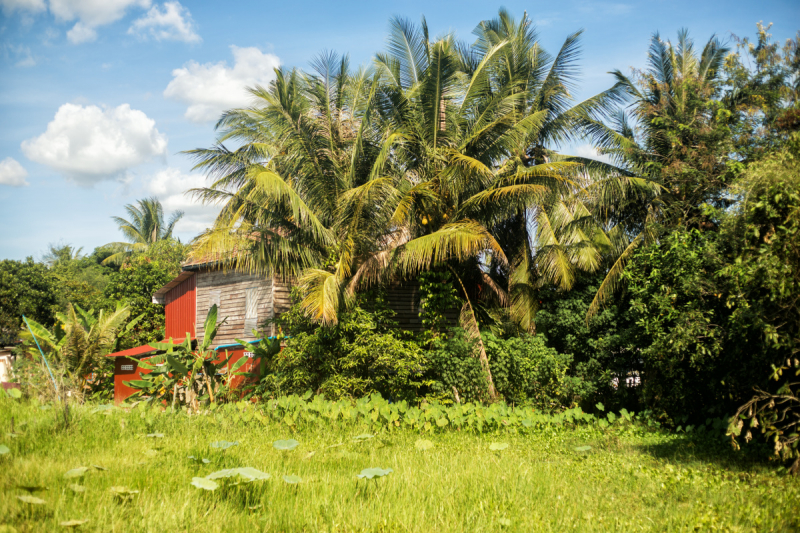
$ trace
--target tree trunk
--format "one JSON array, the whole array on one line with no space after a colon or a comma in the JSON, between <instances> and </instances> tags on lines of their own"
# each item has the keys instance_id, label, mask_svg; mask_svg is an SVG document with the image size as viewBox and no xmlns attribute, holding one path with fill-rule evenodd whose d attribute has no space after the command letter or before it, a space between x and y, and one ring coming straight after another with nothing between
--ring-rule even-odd
<instances>
[{"instance_id":1,"label":"tree trunk","mask_svg":"<svg viewBox=\"0 0 800 533\"><path fill-rule=\"evenodd\" d=\"M465 328L470 336L477 340L479 351L479 359L486 376L490 400L493 402L497 401L498 397L496 389L494 385L493 380L484 345L477 320L470 299L460 278L454 270L448 266L450 270L456 278L461 286L466 300L466 305L469 312L466 319L471 323ZM462 316L465 314L462 311Z\"/></svg>"}]
</instances>

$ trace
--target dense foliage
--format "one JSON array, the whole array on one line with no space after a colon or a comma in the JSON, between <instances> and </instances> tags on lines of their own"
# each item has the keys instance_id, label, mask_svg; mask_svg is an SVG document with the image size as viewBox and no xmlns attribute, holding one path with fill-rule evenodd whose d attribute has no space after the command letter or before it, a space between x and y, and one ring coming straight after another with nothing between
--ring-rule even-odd
<instances>
[{"instance_id":1,"label":"dense foliage","mask_svg":"<svg viewBox=\"0 0 800 533\"><path fill-rule=\"evenodd\" d=\"M40 263L35 263L31 257L24 261L4 260L0 262L0 344L9 345L16 341L20 330L25 326L21 315L25 315L50 327L55 321L55 314L58 310L59 298L59 292L56 278L48 270L46 266Z\"/></svg>"},{"instance_id":2,"label":"dense foliage","mask_svg":"<svg viewBox=\"0 0 800 533\"><path fill-rule=\"evenodd\" d=\"M186 246L174 241L161 241L149 247L147 251L132 256L120 267L119 271L112 274L103 294L108 300L123 302L129 306L132 316L142 316L136 327L123 335L120 340L120 350L164 339L165 307L152 302L152 294L179 274L181 262L185 259Z\"/></svg>"},{"instance_id":3,"label":"dense foliage","mask_svg":"<svg viewBox=\"0 0 800 533\"><path fill-rule=\"evenodd\" d=\"M59 343L63 333L52 328L58 312L68 310L88 333L94 311L110 313L122 303L138 321L119 331L113 345L122 349L162 339L165 308L151 303L151 294L178 274L186 254L257 274L286 276L296 287L294 308L274 321L286 348L279 352L275 339L254 347L262 361L243 394L264 400L309 391L341 402L377 394L405 408L423 402L456 406L499 401L540 411L624 409L649 412L674 428L736 413L731 434L740 436L744 420L766 420L765 434L787 460L795 458L797 441L784 421L798 419L795 400L779 413L769 401L781 395L796 398L795 384L772 380L780 369L796 368L800 342L800 36L780 47L759 23L756 41L734 37L732 48L714 36L698 49L686 30L672 42L653 35L645 69L614 73L616 84L581 103L574 100L580 32L569 35L556 55L545 53L527 14L517 21L503 9L496 18L478 23L473 43L459 43L452 33L432 40L424 19L418 27L399 17L391 20L388 46L368 68L352 69L346 56L323 54L313 61L313 73L280 67L270 86L252 88L253 106L224 113L215 146L189 152L214 183L194 192L201 200L224 204L214 226L186 247L170 238L181 212L166 221L160 202L150 198L126 207L130 219L114 218L128 240L84 256L70 246L52 247L44 263L4 261L0 266L0 341L15 341L23 313L40 323L42 337ZM206 345L198 356L188 344L174 350L140 387L154 398L176 402L179 387L206 381L207 394L180 399L197 411L228 385ZM418 285L422 333L399 332L386 305L386 286ZM580 138L607 157L593 160L558 152Z\"/></svg>"}]
</instances>

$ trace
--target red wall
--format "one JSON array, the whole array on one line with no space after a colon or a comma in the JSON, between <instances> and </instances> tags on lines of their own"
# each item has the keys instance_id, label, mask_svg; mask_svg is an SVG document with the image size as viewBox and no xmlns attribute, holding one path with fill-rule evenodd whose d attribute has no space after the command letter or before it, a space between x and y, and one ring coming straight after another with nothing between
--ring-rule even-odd
<instances>
[{"instance_id":1,"label":"red wall","mask_svg":"<svg viewBox=\"0 0 800 533\"><path fill-rule=\"evenodd\" d=\"M115 403L119 403L123 401L133 394L137 390L125 385L123 381L141 380L141 374L150 372L138 367L139 360L125 357L116 357L114 362L115 366L114 373L114 399ZM123 370L122 366L132 367L132 369L127 368Z\"/></svg>"},{"instance_id":2,"label":"red wall","mask_svg":"<svg viewBox=\"0 0 800 533\"><path fill-rule=\"evenodd\" d=\"M191 337L195 337L196 305L196 274L194 274L168 292L165 298L165 339L174 338L185 338L187 331Z\"/></svg>"}]
</instances>

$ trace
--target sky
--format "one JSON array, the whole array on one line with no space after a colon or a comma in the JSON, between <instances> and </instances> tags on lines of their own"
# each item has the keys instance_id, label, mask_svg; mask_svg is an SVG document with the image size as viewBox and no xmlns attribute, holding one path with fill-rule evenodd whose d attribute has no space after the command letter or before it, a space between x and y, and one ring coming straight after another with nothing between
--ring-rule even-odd
<instances>
[{"instance_id":1,"label":"sky","mask_svg":"<svg viewBox=\"0 0 800 533\"><path fill-rule=\"evenodd\" d=\"M41 258L51 244L69 244L89 253L97 246L123 239L111 216L127 217L124 207L146 197L159 197L167 213L182 209L186 214L176 227L176 235L186 243L211 224L218 208L195 202L183 192L208 183L183 151L211 146L215 139L214 123L222 111L250 103L244 87L269 84L277 66L308 68L314 56L326 50L349 54L353 65L368 65L375 53L384 50L391 16L401 16L417 22L424 14L433 37L453 32L459 40L473 41L472 30L480 21L494 17L501 6L520 18L525 11L534 20L544 49L555 53L570 33L583 28L582 78L575 96L580 101L613 85L609 71L644 67L652 33L674 40L679 29L687 28L700 47L714 34L732 44L732 35L754 37L757 22L775 23L769 32L781 43L800 30L800 1L672 0L602 2L571 0L557 2L485 1L289 1L31 0L0 0L0 259ZM586 143L563 147L563 151L590 156L594 150Z\"/></svg>"}]
</instances>

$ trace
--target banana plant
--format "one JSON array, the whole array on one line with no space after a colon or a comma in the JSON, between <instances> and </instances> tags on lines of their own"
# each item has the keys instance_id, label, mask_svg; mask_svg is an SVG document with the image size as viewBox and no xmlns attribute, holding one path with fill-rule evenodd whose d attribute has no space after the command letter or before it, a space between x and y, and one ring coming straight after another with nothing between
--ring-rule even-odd
<instances>
[{"instance_id":1,"label":"banana plant","mask_svg":"<svg viewBox=\"0 0 800 533\"><path fill-rule=\"evenodd\" d=\"M153 399L171 400L173 407L178 400L178 389L182 388L186 391L183 402L197 409L199 401L207 398L210 402L215 403L221 387L227 387L233 375L239 375L237 372L247 360L243 358L229 366L233 354L226 353L222 358L211 347L220 326L226 322L227 318L217 322L218 308L213 304L207 315L204 325L204 334L194 349L188 334L181 344L173 344L171 340L164 343L154 343L150 345L164 353L140 362L138 366L151 372L141 375L142 379L125 382L128 386L137 390L137 394L149 396ZM206 393L196 397L195 389L198 384L201 390L205 389ZM220 372L226 367L230 368L224 373Z\"/></svg>"}]
</instances>

